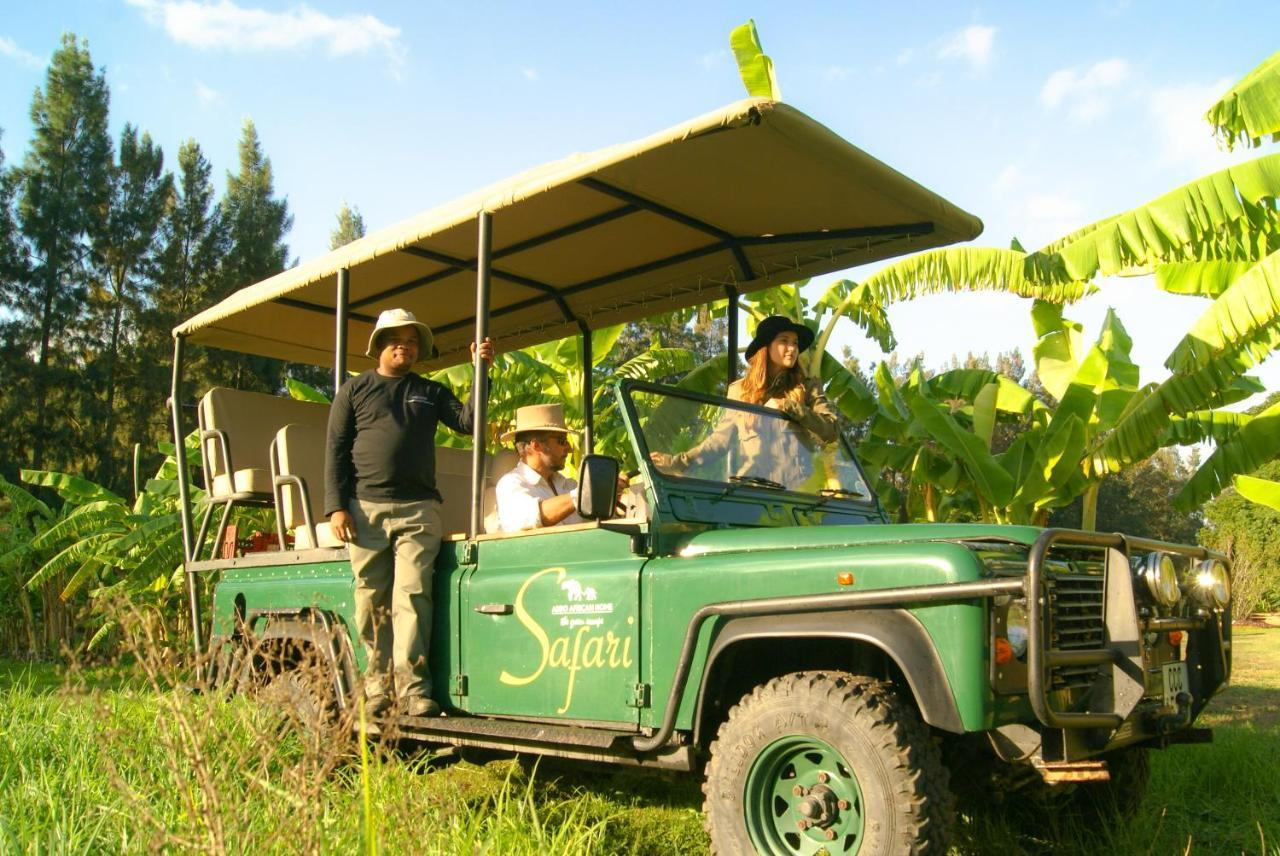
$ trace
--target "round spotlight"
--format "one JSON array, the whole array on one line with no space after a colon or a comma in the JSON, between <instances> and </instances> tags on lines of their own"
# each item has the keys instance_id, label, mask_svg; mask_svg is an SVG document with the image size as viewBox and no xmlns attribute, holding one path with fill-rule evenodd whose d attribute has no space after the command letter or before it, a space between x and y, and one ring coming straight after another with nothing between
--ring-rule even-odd
<instances>
[{"instance_id":1,"label":"round spotlight","mask_svg":"<svg viewBox=\"0 0 1280 856\"><path fill-rule=\"evenodd\" d=\"M1197 593L1206 604L1217 609L1224 609L1230 601L1231 589L1230 579L1225 563L1215 559L1208 559L1198 563L1195 568L1194 580Z\"/></svg>"},{"instance_id":2,"label":"round spotlight","mask_svg":"<svg viewBox=\"0 0 1280 856\"><path fill-rule=\"evenodd\" d=\"M1171 556L1165 553L1155 552L1147 556L1141 574L1153 598L1162 606L1171 607L1177 604L1181 594L1175 565Z\"/></svg>"}]
</instances>

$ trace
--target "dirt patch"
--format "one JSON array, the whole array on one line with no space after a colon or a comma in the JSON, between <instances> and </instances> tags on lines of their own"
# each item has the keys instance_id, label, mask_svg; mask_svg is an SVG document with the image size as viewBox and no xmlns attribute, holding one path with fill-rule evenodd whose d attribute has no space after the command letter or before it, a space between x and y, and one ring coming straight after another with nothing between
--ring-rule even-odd
<instances>
[{"instance_id":1,"label":"dirt patch","mask_svg":"<svg viewBox=\"0 0 1280 856\"><path fill-rule=\"evenodd\" d=\"M1280 613L1254 613L1245 618L1233 620L1233 626L1242 627L1271 628L1280 628Z\"/></svg>"}]
</instances>

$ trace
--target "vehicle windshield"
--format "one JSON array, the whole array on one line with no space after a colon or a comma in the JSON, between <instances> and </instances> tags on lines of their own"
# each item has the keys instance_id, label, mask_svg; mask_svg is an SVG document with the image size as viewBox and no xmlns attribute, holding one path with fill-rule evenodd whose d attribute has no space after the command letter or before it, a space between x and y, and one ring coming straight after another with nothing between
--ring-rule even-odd
<instances>
[{"instance_id":1,"label":"vehicle windshield","mask_svg":"<svg viewBox=\"0 0 1280 856\"><path fill-rule=\"evenodd\" d=\"M748 485L832 497L871 501L872 495L846 442L842 438L826 444L781 411L720 398L686 395L676 390L646 387L629 390L644 445L656 469L664 475L739 485Z\"/></svg>"}]
</instances>

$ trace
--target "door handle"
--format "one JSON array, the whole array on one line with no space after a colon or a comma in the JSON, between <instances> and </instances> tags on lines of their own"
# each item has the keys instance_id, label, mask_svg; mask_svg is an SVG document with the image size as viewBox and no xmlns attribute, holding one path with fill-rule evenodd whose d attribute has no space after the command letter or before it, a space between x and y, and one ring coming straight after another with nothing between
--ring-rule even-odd
<instances>
[{"instance_id":1,"label":"door handle","mask_svg":"<svg viewBox=\"0 0 1280 856\"><path fill-rule=\"evenodd\" d=\"M491 603L477 606L473 609L476 613L490 615L508 615L513 613L513 604Z\"/></svg>"}]
</instances>

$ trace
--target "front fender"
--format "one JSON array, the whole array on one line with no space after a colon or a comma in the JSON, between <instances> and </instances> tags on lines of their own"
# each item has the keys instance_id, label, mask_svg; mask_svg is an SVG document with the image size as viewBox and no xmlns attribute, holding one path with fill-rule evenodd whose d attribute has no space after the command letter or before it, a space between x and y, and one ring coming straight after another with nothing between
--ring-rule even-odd
<instances>
[{"instance_id":1,"label":"front fender","mask_svg":"<svg viewBox=\"0 0 1280 856\"><path fill-rule=\"evenodd\" d=\"M734 619L727 622L719 632L708 654L698 692L694 733L701 734L705 697L709 682L706 677L715 673L717 661L735 645L743 641L773 638L841 638L865 642L879 649L895 663L906 678L911 693L925 722L942 730L963 734L965 730L951 685L933 640L919 620L908 611L901 609L862 609L782 616L765 616Z\"/></svg>"}]
</instances>

